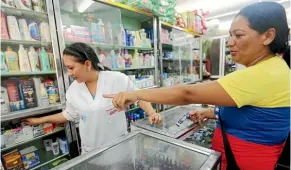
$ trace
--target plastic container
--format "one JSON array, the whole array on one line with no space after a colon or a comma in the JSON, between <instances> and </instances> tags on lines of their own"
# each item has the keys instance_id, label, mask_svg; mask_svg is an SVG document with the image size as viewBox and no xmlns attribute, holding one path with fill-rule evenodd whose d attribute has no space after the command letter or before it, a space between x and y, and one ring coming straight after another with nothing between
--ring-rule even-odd
<instances>
[{"instance_id":1,"label":"plastic container","mask_svg":"<svg viewBox=\"0 0 291 170\"><path fill-rule=\"evenodd\" d=\"M33 79L35 87L36 97L38 106L41 107L48 107L49 105L48 95L46 89L44 85L44 83L41 83L41 79L37 77L34 77Z\"/></svg>"},{"instance_id":2,"label":"plastic container","mask_svg":"<svg viewBox=\"0 0 291 170\"><path fill-rule=\"evenodd\" d=\"M100 31L99 33L100 37L100 42L103 43L105 42L105 27L101 19L100 20L99 18L97 23L99 27Z\"/></svg>"},{"instance_id":3,"label":"plastic container","mask_svg":"<svg viewBox=\"0 0 291 170\"><path fill-rule=\"evenodd\" d=\"M45 149L48 153L48 151L52 151L52 146L53 140L51 139L45 139L47 140L43 140L43 143L45 147Z\"/></svg>"},{"instance_id":4,"label":"plastic container","mask_svg":"<svg viewBox=\"0 0 291 170\"><path fill-rule=\"evenodd\" d=\"M43 7L44 4L42 0L32 0L32 6L34 11L37 12L44 12Z\"/></svg>"},{"instance_id":5,"label":"plastic container","mask_svg":"<svg viewBox=\"0 0 291 170\"><path fill-rule=\"evenodd\" d=\"M21 9L28 10L32 10L32 7L31 0L14 0L14 1L16 8Z\"/></svg>"},{"instance_id":6,"label":"plastic container","mask_svg":"<svg viewBox=\"0 0 291 170\"><path fill-rule=\"evenodd\" d=\"M1 86L1 94L0 98L1 106L1 115L4 115L10 112L9 101L7 90L7 89Z\"/></svg>"},{"instance_id":7,"label":"plastic container","mask_svg":"<svg viewBox=\"0 0 291 170\"><path fill-rule=\"evenodd\" d=\"M8 32L9 30L10 39L17 40L21 40L21 36L19 28L18 23L15 16L7 16Z\"/></svg>"},{"instance_id":8,"label":"plastic container","mask_svg":"<svg viewBox=\"0 0 291 170\"><path fill-rule=\"evenodd\" d=\"M111 23L109 22L107 23L106 36L106 43L109 44L113 44L114 42L113 32Z\"/></svg>"},{"instance_id":9,"label":"plastic container","mask_svg":"<svg viewBox=\"0 0 291 170\"><path fill-rule=\"evenodd\" d=\"M68 146L68 144L67 139L63 138L59 138L61 139L58 139L60 149L62 153L62 154L66 154L69 153Z\"/></svg>"},{"instance_id":10,"label":"plastic container","mask_svg":"<svg viewBox=\"0 0 291 170\"><path fill-rule=\"evenodd\" d=\"M7 29L6 18L6 14L5 16L4 12L0 11L1 19L1 26L0 24L1 31L0 29L1 33L1 39L9 39L9 37ZM2 2L3 4L3 1Z\"/></svg>"},{"instance_id":11,"label":"plastic container","mask_svg":"<svg viewBox=\"0 0 291 170\"><path fill-rule=\"evenodd\" d=\"M41 41L46 42L51 42L51 37L50 33L49 24L46 22L41 22L39 28L40 26L40 29Z\"/></svg>"},{"instance_id":12,"label":"plastic container","mask_svg":"<svg viewBox=\"0 0 291 170\"><path fill-rule=\"evenodd\" d=\"M20 71L19 66L19 61L18 56L16 52L12 51L12 47L11 49L8 45L7 49L4 54L6 59L6 63L8 67L8 71L11 72L18 72Z\"/></svg>"},{"instance_id":13,"label":"plastic container","mask_svg":"<svg viewBox=\"0 0 291 170\"><path fill-rule=\"evenodd\" d=\"M26 20L24 19L20 19L18 20L20 32L21 34L22 40L30 41L31 39L31 38L27 24Z\"/></svg>"},{"instance_id":14,"label":"plastic container","mask_svg":"<svg viewBox=\"0 0 291 170\"><path fill-rule=\"evenodd\" d=\"M42 47L42 49L40 53L40 57L41 69L43 71L49 71L51 70L50 66L50 62L49 57L47 52L46 52L44 47Z\"/></svg>"},{"instance_id":15,"label":"plastic container","mask_svg":"<svg viewBox=\"0 0 291 170\"><path fill-rule=\"evenodd\" d=\"M117 62L114 50L111 50L110 54L111 54L112 65L112 69L116 69L117 67Z\"/></svg>"},{"instance_id":16,"label":"plastic container","mask_svg":"<svg viewBox=\"0 0 291 170\"><path fill-rule=\"evenodd\" d=\"M35 50L33 46L32 45L29 49L28 56L29 56L30 66L32 71L40 71L40 65L39 61L38 54Z\"/></svg>"},{"instance_id":17,"label":"plastic container","mask_svg":"<svg viewBox=\"0 0 291 170\"><path fill-rule=\"evenodd\" d=\"M57 87L55 87L53 81L51 80L45 80L44 84L48 95L49 103L51 104L55 104L59 102L59 96Z\"/></svg>"},{"instance_id":18,"label":"plastic container","mask_svg":"<svg viewBox=\"0 0 291 170\"><path fill-rule=\"evenodd\" d=\"M31 36L32 40L39 41L40 39L39 30L38 26L36 22L32 20L29 20L28 24L29 30L29 32Z\"/></svg>"},{"instance_id":19,"label":"plastic container","mask_svg":"<svg viewBox=\"0 0 291 170\"><path fill-rule=\"evenodd\" d=\"M49 58L50 68L51 70L55 70L56 69L55 65L55 61L52 49L47 49L47 51Z\"/></svg>"},{"instance_id":20,"label":"plastic container","mask_svg":"<svg viewBox=\"0 0 291 170\"><path fill-rule=\"evenodd\" d=\"M60 150L59 143L57 142L53 142L51 145L52 150L54 155L59 155L60 154Z\"/></svg>"},{"instance_id":21,"label":"plastic container","mask_svg":"<svg viewBox=\"0 0 291 170\"><path fill-rule=\"evenodd\" d=\"M125 68L125 62L124 58L121 57L120 53L117 53L117 58L116 56L117 63L117 67L120 68Z\"/></svg>"},{"instance_id":22,"label":"plastic container","mask_svg":"<svg viewBox=\"0 0 291 170\"><path fill-rule=\"evenodd\" d=\"M19 46L18 56L19 54L19 63L20 71L23 72L29 72L31 71L29 59L28 55L27 50L26 51L21 43Z\"/></svg>"},{"instance_id":23,"label":"plastic container","mask_svg":"<svg viewBox=\"0 0 291 170\"><path fill-rule=\"evenodd\" d=\"M3 52L1 51L0 50L1 56L1 72L8 72L8 68L5 60L5 56Z\"/></svg>"}]
</instances>

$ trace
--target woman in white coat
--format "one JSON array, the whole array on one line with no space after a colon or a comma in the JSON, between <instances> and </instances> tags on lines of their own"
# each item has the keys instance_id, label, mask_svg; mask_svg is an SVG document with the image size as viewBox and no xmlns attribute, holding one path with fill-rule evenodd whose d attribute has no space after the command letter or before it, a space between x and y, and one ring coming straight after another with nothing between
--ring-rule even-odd
<instances>
[{"instance_id":1,"label":"woman in white coat","mask_svg":"<svg viewBox=\"0 0 291 170\"><path fill-rule=\"evenodd\" d=\"M91 47L83 43L75 43L70 46L66 47L63 53L64 57L64 63L68 71L69 76L73 77L75 80L70 86L66 94L66 108L63 112L56 114L38 118L26 118L24 121L32 125L44 123L65 123L69 121L73 121L80 120L79 126L82 146L82 154L99 148L103 145L127 133L126 117L124 112L118 112L117 110L113 110L114 106L112 104L110 99L106 99L102 97L102 94L117 93L124 91L131 91L136 90L135 86L125 74L118 72L109 71L109 69L101 65L95 52ZM150 103L142 101L138 102L138 104L149 116L149 121L152 123L159 123L161 120L161 116L155 112Z\"/></svg>"}]
</instances>

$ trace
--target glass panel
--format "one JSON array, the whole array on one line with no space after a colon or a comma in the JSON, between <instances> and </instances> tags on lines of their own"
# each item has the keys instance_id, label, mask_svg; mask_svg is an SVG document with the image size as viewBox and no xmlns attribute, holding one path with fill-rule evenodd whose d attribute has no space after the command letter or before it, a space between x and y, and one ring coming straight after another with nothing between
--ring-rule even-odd
<instances>
[{"instance_id":1,"label":"glass panel","mask_svg":"<svg viewBox=\"0 0 291 170\"><path fill-rule=\"evenodd\" d=\"M230 50L227 44L228 42L228 38L225 38L225 55L224 68L225 66L224 71L224 75L226 75L235 71L236 69L236 63L232 60L232 56L230 54Z\"/></svg>"},{"instance_id":2,"label":"glass panel","mask_svg":"<svg viewBox=\"0 0 291 170\"><path fill-rule=\"evenodd\" d=\"M139 134L111 148L104 151L85 162L81 163L82 166L78 165L75 167L81 167L85 170L93 170L97 169L104 170L113 170L115 169L124 170L161 169L165 169L169 170L173 169L178 170L183 170L198 169L201 167L208 157L209 156L193 151L189 150L173 144L167 141L163 141L143 134ZM76 169L74 167L70 169Z\"/></svg>"},{"instance_id":3,"label":"glass panel","mask_svg":"<svg viewBox=\"0 0 291 170\"><path fill-rule=\"evenodd\" d=\"M1 115L4 115L10 112L17 113L21 117L25 111L27 113L33 110L36 114L39 110L59 105L60 101L60 91L58 87L58 80L56 66L56 62L54 54L54 50L52 46L52 34L50 30L50 25L47 12L47 6L44 0L37 3L32 3L32 7L27 4L27 6L19 6L19 3L12 6L8 5L13 3L6 4L5 1L1 2L1 84L1 92L3 87L4 93L2 97L5 109L2 108Z\"/></svg>"},{"instance_id":4,"label":"glass panel","mask_svg":"<svg viewBox=\"0 0 291 170\"><path fill-rule=\"evenodd\" d=\"M220 49L221 51L220 47L221 39L215 39L211 41L211 44L206 53L206 57L210 56L209 57L211 62L211 69L210 69L212 77L213 76L219 76L220 74Z\"/></svg>"}]
</instances>

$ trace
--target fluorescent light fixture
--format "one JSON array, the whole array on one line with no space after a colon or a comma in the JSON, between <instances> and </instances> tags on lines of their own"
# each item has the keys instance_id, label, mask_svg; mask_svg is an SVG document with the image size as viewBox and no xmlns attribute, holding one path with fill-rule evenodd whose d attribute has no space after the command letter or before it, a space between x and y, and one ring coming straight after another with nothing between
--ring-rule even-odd
<instances>
[{"instance_id":1,"label":"fluorescent light fixture","mask_svg":"<svg viewBox=\"0 0 291 170\"><path fill-rule=\"evenodd\" d=\"M78 4L78 8L77 6L78 12L82 13L88 9L94 2L95 1L89 0L82 0L80 4Z\"/></svg>"}]
</instances>

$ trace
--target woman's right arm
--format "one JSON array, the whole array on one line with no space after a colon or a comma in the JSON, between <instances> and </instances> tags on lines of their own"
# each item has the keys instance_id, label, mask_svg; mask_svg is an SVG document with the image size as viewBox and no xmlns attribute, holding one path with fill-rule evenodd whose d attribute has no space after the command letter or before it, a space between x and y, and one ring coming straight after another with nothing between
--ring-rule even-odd
<instances>
[{"instance_id":1,"label":"woman's right arm","mask_svg":"<svg viewBox=\"0 0 291 170\"><path fill-rule=\"evenodd\" d=\"M36 125L46 123L55 123L57 124L62 123L66 123L69 121L64 117L63 113L59 113L55 114L47 116L36 118L27 118L23 120L24 122L29 124L30 125Z\"/></svg>"},{"instance_id":2,"label":"woman's right arm","mask_svg":"<svg viewBox=\"0 0 291 170\"><path fill-rule=\"evenodd\" d=\"M202 108L204 109L199 109L191 111L190 114L191 117L190 118L192 121L196 123L197 121L201 126L205 118L210 119L216 119L216 117L214 113L214 109L212 108Z\"/></svg>"}]
</instances>

